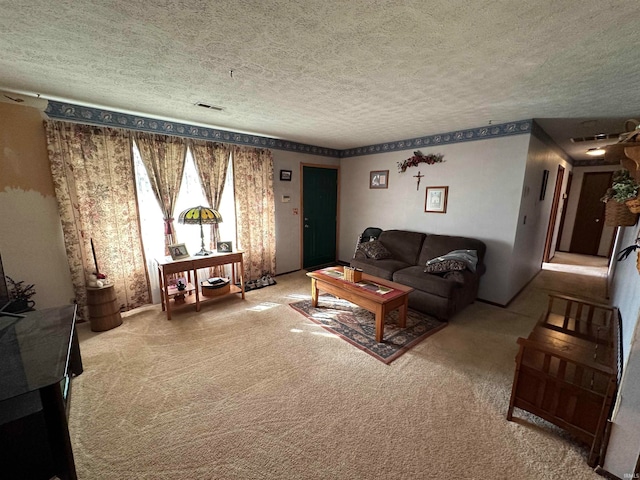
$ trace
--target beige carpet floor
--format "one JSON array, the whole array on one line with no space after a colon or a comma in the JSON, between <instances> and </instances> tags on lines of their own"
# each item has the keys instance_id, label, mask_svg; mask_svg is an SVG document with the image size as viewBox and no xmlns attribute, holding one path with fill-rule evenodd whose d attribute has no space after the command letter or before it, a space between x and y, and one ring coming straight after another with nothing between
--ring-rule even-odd
<instances>
[{"instance_id":1,"label":"beige carpet floor","mask_svg":"<svg viewBox=\"0 0 640 480\"><path fill-rule=\"evenodd\" d=\"M596 265L591 272L565 273L556 268L542 271L506 309L477 301L454 318L449 324L388 366L333 335L286 305L310 294L309 280L302 271L277 277L277 285L247 293L245 302L235 295L207 305L198 313L188 306L168 321L158 305L127 313L122 326L106 332L92 333L87 323L79 326L84 373L74 380L70 416L70 429L79 479L508 479L601 478L586 465L586 449L555 427L517 409L514 423L506 420L518 336L527 336L545 307L547 292L563 292L602 299L605 287L601 266Z\"/></svg>"}]
</instances>

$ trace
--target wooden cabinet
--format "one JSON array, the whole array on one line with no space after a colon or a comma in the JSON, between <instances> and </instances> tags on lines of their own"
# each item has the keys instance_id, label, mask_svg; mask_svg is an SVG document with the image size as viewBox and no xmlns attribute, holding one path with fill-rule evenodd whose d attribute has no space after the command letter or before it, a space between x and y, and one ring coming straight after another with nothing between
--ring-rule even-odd
<instances>
[{"instance_id":1,"label":"wooden cabinet","mask_svg":"<svg viewBox=\"0 0 640 480\"><path fill-rule=\"evenodd\" d=\"M567 296L550 295L548 308L527 339L518 338L519 351L516 357L516 367L507 419L511 420L515 407L528 411L562 428L589 446L588 464L592 467L603 462L605 450L605 432L611 413L621 373L619 316L616 308Z\"/></svg>"}]
</instances>

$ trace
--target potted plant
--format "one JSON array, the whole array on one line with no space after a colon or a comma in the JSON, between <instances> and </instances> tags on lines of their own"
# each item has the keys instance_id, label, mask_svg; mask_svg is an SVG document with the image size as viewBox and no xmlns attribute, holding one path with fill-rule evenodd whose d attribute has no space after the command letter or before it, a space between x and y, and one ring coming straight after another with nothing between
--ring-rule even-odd
<instances>
[{"instance_id":1,"label":"potted plant","mask_svg":"<svg viewBox=\"0 0 640 480\"><path fill-rule=\"evenodd\" d=\"M7 275L6 278L8 282L10 302L4 310L11 313L19 313L32 310L35 304L35 301L31 300L31 297L36 294L33 284L25 286L23 281L15 281Z\"/></svg>"},{"instance_id":2,"label":"potted plant","mask_svg":"<svg viewBox=\"0 0 640 480\"><path fill-rule=\"evenodd\" d=\"M638 216L638 212L632 211L626 203L635 200L640 190L640 186L630 174L627 170L619 170L614 173L612 186L607 190L601 200L606 203L605 220L605 224L609 226L630 226L635 225Z\"/></svg>"}]
</instances>

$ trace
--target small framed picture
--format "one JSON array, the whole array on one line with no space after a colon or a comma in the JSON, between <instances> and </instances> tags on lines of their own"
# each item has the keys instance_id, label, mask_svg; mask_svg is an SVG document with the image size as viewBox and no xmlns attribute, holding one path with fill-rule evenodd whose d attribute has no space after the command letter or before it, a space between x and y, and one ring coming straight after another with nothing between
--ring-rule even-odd
<instances>
[{"instance_id":1,"label":"small framed picture","mask_svg":"<svg viewBox=\"0 0 640 480\"><path fill-rule=\"evenodd\" d=\"M447 205L448 190L448 186L439 186L435 187L426 187L425 212L440 213L446 213Z\"/></svg>"},{"instance_id":2,"label":"small framed picture","mask_svg":"<svg viewBox=\"0 0 640 480\"><path fill-rule=\"evenodd\" d=\"M280 170L280 180L283 181L291 181L292 177L292 171L290 170Z\"/></svg>"},{"instance_id":3,"label":"small framed picture","mask_svg":"<svg viewBox=\"0 0 640 480\"><path fill-rule=\"evenodd\" d=\"M188 284L186 277L179 277L181 278L168 279L167 283L169 287L171 287L175 288L179 290L185 290ZM180 287L181 284L184 285L184 289Z\"/></svg>"},{"instance_id":4,"label":"small framed picture","mask_svg":"<svg viewBox=\"0 0 640 480\"><path fill-rule=\"evenodd\" d=\"M169 245L170 254L173 260L183 259L189 257L189 254L184 243Z\"/></svg>"},{"instance_id":5,"label":"small framed picture","mask_svg":"<svg viewBox=\"0 0 640 480\"><path fill-rule=\"evenodd\" d=\"M383 170L381 171L370 171L370 189L384 189L388 188L388 184L389 170Z\"/></svg>"},{"instance_id":6,"label":"small framed picture","mask_svg":"<svg viewBox=\"0 0 640 480\"><path fill-rule=\"evenodd\" d=\"M232 241L220 241L218 242L217 243L217 252L222 253L227 253L232 251Z\"/></svg>"}]
</instances>

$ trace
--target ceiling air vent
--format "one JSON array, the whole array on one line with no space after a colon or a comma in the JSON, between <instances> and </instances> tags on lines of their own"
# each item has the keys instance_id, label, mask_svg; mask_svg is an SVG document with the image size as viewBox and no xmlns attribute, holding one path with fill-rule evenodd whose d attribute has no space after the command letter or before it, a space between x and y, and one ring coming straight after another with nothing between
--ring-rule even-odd
<instances>
[{"instance_id":1,"label":"ceiling air vent","mask_svg":"<svg viewBox=\"0 0 640 480\"><path fill-rule=\"evenodd\" d=\"M224 108L219 106L212 105L201 102L196 102L195 105L196 106L212 110L220 112L224 111Z\"/></svg>"},{"instance_id":2,"label":"ceiling air vent","mask_svg":"<svg viewBox=\"0 0 640 480\"><path fill-rule=\"evenodd\" d=\"M620 133L613 134L600 134L593 136L583 137L579 137L571 138L571 141L574 143L591 142L601 140L618 139Z\"/></svg>"}]
</instances>

